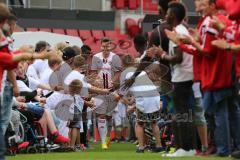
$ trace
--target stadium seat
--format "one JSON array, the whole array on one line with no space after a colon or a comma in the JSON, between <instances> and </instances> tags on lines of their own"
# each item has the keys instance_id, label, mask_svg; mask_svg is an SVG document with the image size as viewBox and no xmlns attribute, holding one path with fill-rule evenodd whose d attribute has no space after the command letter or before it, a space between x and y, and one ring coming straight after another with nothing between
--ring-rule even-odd
<instances>
[{"instance_id":1,"label":"stadium seat","mask_svg":"<svg viewBox=\"0 0 240 160\"><path fill-rule=\"evenodd\" d=\"M34 32L38 31L38 28L27 28L26 31Z\"/></svg>"},{"instance_id":2,"label":"stadium seat","mask_svg":"<svg viewBox=\"0 0 240 160\"><path fill-rule=\"evenodd\" d=\"M125 5L124 0L115 0L115 5L116 9L124 9L125 7Z\"/></svg>"},{"instance_id":3,"label":"stadium seat","mask_svg":"<svg viewBox=\"0 0 240 160\"><path fill-rule=\"evenodd\" d=\"M75 29L66 29L66 34L70 36L74 36L79 37L79 34L77 30Z\"/></svg>"},{"instance_id":4,"label":"stadium seat","mask_svg":"<svg viewBox=\"0 0 240 160\"><path fill-rule=\"evenodd\" d=\"M135 46L131 46L128 50L127 48L127 53L131 55L135 58L137 58L139 55L135 48L133 47Z\"/></svg>"},{"instance_id":5,"label":"stadium seat","mask_svg":"<svg viewBox=\"0 0 240 160\"><path fill-rule=\"evenodd\" d=\"M97 45L92 45L90 46L92 50L93 55L94 54L99 53L101 51L101 47Z\"/></svg>"},{"instance_id":6,"label":"stadium seat","mask_svg":"<svg viewBox=\"0 0 240 160\"><path fill-rule=\"evenodd\" d=\"M127 18L125 21L125 28L127 33L129 33L129 30L131 26L136 26L137 24L135 20L131 18Z\"/></svg>"},{"instance_id":7,"label":"stadium seat","mask_svg":"<svg viewBox=\"0 0 240 160\"><path fill-rule=\"evenodd\" d=\"M103 38L104 36L104 34L102 30L92 30L92 34L95 40L96 41L97 41Z\"/></svg>"},{"instance_id":8,"label":"stadium seat","mask_svg":"<svg viewBox=\"0 0 240 160\"><path fill-rule=\"evenodd\" d=\"M65 33L64 29L52 29L53 33L61 34L65 35Z\"/></svg>"},{"instance_id":9,"label":"stadium seat","mask_svg":"<svg viewBox=\"0 0 240 160\"><path fill-rule=\"evenodd\" d=\"M84 39L84 44L91 46L96 44L95 43L95 42L93 37L91 37L87 39L85 41Z\"/></svg>"},{"instance_id":10,"label":"stadium seat","mask_svg":"<svg viewBox=\"0 0 240 160\"><path fill-rule=\"evenodd\" d=\"M127 32L130 37L134 37L141 33L141 30L138 25L134 25L130 26L130 28L128 28Z\"/></svg>"},{"instance_id":11,"label":"stadium seat","mask_svg":"<svg viewBox=\"0 0 240 160\"><path fill-rule=\"evenodd\" d=\"M137 0L128 0L128 8L131 10L136 10L138 6L137 5Z\"/></svg>"},{"instance_id":12,"label":"stadium seat","mask_svg":"<svg viewBox=\"0 0 240 160\"><path fill-rule=\"evenodd\" d=\"M83 40L84 40L88 39L92 37L91 31L89 30L79 30L79 34L82 39Z\"/></svg>"},{"instance_id":13,"label":"stadium seat","mask_svg":"<svg viewBox=\"0 0 240 160\"><path fill-rule=\"evenodd\" d=\"M40 31L48 32L52 32L50 28L39 28Z\"/></svg>"},{"instance_id":14,"label":"stadium seat","mask_svg":"<svg viewBox=\"0 0 240 160\"><path fill-rule=\"evenodd\" d=\"M114 30L105 30L104 32L106 37L108 37L112 39L116 39L118 35L116 31Z\"/></svg>"}]
</instances>

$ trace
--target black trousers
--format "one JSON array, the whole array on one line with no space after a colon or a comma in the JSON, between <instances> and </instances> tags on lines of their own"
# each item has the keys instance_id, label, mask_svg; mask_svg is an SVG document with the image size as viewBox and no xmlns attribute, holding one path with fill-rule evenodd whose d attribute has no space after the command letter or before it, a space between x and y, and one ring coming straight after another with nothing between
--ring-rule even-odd
<instances>
[{"instance_id":1,"label":"black trousers","mask_svg":"<svg viewBox=\"0 0 240 160\"><path fill-rule=\"evenodd\" d=\"M194 103L194 96L192 88L193 81L185 81L187 82L183 82L173 83L174 87L173 94L173 98L174 106L176 113L173 119L173 124L172 122L173 129L176 145L177 148L181 148L187 151L191 150L192 149L196 149L196 138L197 140L195 126L192 119L194 114L193 111Z\"/></svg>"}]
</instances>

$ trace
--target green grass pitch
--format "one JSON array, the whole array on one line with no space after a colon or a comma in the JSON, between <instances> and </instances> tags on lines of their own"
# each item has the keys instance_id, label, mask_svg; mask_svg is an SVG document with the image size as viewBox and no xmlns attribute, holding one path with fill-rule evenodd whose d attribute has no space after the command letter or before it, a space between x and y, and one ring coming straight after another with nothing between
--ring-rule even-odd
<instances>
[{"instance_id":1,"label":"green grass pitch","mask_svg":"<svg viewBox=\"0 0 240 160\"><path fill-rule=\"evenodd\" d=\"M20 154L14 157L8 157L5 159L10 160L163 160L177 159L182 160L213 160L217 159L222 160L230 160L233 158L222 158L211 156L213 157L201 157L179 158L169 158L161 157L161 153L153 153L145 152L144 154L136 153L135 152L135 147L133 144L127 143L112 143L109 150L104 151L100 148L100 144L92 144L90 149L87 151L82 152L82 151L77 152L59 153L54 153L32 154Z\"/></svg>"}]
</instances>

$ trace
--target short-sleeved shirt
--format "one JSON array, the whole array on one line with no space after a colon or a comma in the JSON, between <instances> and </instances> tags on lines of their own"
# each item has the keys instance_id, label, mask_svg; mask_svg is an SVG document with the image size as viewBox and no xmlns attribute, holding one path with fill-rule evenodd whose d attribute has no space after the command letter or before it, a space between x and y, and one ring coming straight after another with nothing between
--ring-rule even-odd
<instances>
[{"instance_id":1,"label":"short-sleeved shirt","mask_svg":"<svg viewBox=\"0 0 240 160\"><path fill-rule=\"evenodd\" d=\"M35 69L39 78L41 78L42 75L45 69L49 68L48 61L49 60L45 60L37 59L37 61L36 59L32 65Z\"/></svg>"},{"instance_id":2,"label":"short-sleeved shirt","mask_svg":"<svg viewBox=\"0 0 240 160\"><path fill-rule=\"evenodd\" d=\"M110 52L108 58L104 58L102 52L99 53L93 56L91 70L98 71L98 75L103 81L103 86L104 88L108 88L111 87L111 82L113 77L114 72L120 71L121 69L121 60L119 56L114 53Z\"/></svg>"},{"instance_id":3,"label":"short-sleeved shirt","mask_svg":"<svg viewBox=\"0 0 240 160\"><path fill-rule=\"evenodd\" d=\"M90 87L91 89L91 85L88 83L87 82L84 75L77 71L73 70L74 71L70 72L69 76L68 74L64 81L64 85L68 86L73 80L77 80L76 79L81 81L83 86L80 94L83 97L87 97L88 95L88 91Z\"/></svg>"},{"instance_id":4,"label":"short-sleeved shirt","mask_svg":"<svg viewBox=\"0 0 240 160\"><path fill-rule=\"evenodd\" d=\"M134 96L136 103L136 108L142 112L145 113L152 113L158 111L160 108L160 96L158 87L154 85L152 81L149 78L146 72L144 71L142 71L136 78L134 83L133 84L129 89L129 92ZM126 69L121 73L120 84L124 83L125 80L130 78L134 73L136 69L137 68L131 67L130 67Z\"/></svg>"},{"instance_id":5,"label":"short-sleeved shirt","mask_svg":"<svg viewBox=\"0 0 240 160\"><path fill-rule=\"evenodd\" d=\"M185 52L183 52L183 59L181 63L177 64L171 64L172 68L171 73L172 71L172 82L183 82L191 80L193 80L193 65L192 61L193 57L192 55L188 54ZM187 29L184 25L180 24L175 29L178 34L189 36L189 33ZM176 48L177 46L174 42L170 41L169 44L169 54L171 55L175 55L174 50L175 46Z\"/></svg>"}]
</instances>

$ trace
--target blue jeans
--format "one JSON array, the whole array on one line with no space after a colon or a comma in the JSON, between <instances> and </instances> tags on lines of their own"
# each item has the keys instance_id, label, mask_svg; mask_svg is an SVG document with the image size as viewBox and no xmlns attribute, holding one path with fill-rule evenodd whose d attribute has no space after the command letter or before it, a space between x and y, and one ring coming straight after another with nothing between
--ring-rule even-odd
<instances>
[{"instance_id":1,"label":"blue jeans","mask_svg":"<svg viewBox=\"0 0 240 160\"><path fill-rule=\"evenodd\" d=\"M5 133L10 121L11 116L12 104L12 99L13 95L12 86L7 82L6 82L2 92L3 92L3 97L0 97L0 160L4 160L5 148L5 142L4 137Z\"/></svg>"},{"instance_id":2,"label":"blue jeans","mask_svg":"<svg viewBox=\"0 0 240 160\"><path fill-rule=\"evenodd\" d=\"M8 82L6 82L3 90L2 105L1 113L0 126L0 132L2 132L4 136L6 131L6 130L9 124L11 116L12 105L13 99L12 101L13 95L12 85Z\"/></svg>"},{"instance_id":3,"label":"blue jeans","mask_svg":"<svg viewBox=\"0 0 240 160\"><path fill-rule=\"evenodd\" d=\"M204 104L204 106L206 109L206 113L209 115L213 115L215 119L215 132L214 130L215 143L217 150L217 154L220 156L227 156L231 154L231 138L233 139L234 143L238 148L240 144L240 108L239 104L236 100L233 95L232 89L223 89L218 91L204 92L203 100ZM232 134L231 136L231 132L232 130Z\"/></svg>"}]
</instances>

